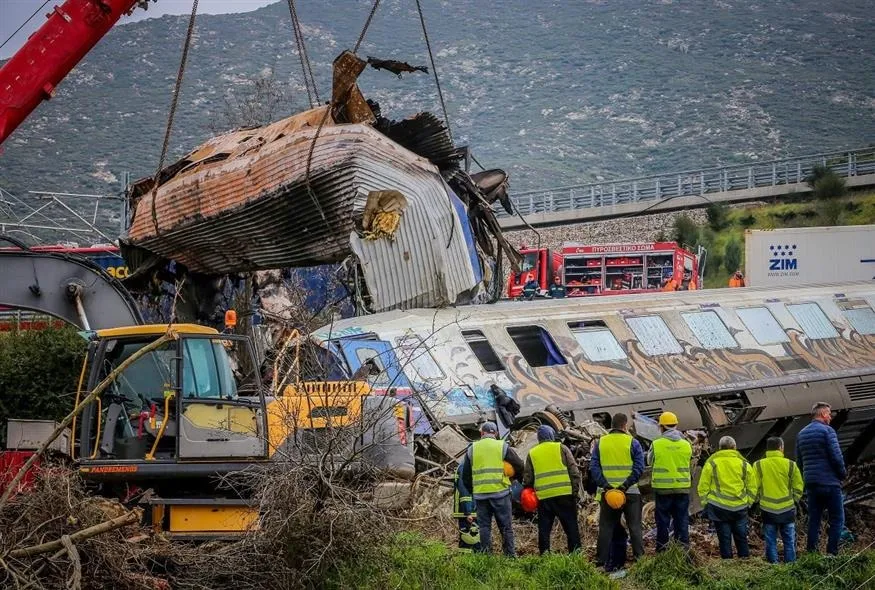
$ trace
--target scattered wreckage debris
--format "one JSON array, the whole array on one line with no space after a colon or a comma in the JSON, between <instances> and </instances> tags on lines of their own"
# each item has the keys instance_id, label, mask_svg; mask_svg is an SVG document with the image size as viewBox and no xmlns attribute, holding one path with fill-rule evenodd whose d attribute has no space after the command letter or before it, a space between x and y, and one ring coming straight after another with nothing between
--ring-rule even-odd
<instances>
[{"instance_id":1,"label":"scattered wreckage debris","mask_svg":"<svg viewBox=\"0 0 875 590\"><path fill-rule=\"evenodd\" d=\"M121 241L122 252L134 277L173 260L190 272L213 275L338 263L353 257L359 266L370 312L412 307L436 307L474 302L490 287L503 253L515 267L521 257L503 236L490 204L496 200L506 201L507 175L496 169L473 177L460 168L465 152L454 146L445 124L428 112L397 122L384 119L377 104L363 99L355 81L367 62L346 51L335 61L332 103L261 127L238 130L212 139L161 171L156 191L153 177L135 182L128 198L133 215L128 233ZM388 192L394 193L393 206L372 217L372 194Z\"/></svg>"},{"instance_id":2,"label":"scattered wreckage debris","mask_svg":"<svg viewBox=\"0 0 875 590\"><path fill-rule=\"evenodd\" d=\"M368 56L366 61L374 70L386 70L395 74L400 80L403 73L413 73L418 72L429 73L428 67L424 66L413 66L405 62L394 60L387 60L375 58Z\"/></svg>"}]
</instances>

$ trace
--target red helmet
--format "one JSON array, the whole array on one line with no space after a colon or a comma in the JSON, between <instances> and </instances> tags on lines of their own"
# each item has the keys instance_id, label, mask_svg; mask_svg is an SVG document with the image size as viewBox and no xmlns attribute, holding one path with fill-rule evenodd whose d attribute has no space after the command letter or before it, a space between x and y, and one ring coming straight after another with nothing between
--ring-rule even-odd
<instances>
[{"instance_id":1,"label":"red helmet","mask_svg":"<svg viewBox=\"0 0 875 590\"><path fill-rule=\"evenodd\" d=\"M520 503L524 511L531 513L535 512L538 507L538 500L534 488L528 487L522 490L521 494Z\"/></svg>"}]
</instances>

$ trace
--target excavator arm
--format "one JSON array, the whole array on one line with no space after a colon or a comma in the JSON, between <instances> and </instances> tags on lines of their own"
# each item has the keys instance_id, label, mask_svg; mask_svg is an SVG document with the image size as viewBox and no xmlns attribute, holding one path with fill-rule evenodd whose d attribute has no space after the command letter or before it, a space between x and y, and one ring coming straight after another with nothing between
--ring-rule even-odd
<instances>
[{"instance_id":1,"label":"excavator arm","mask_svg":"<svg viewBox=\"0 0 875 590\"><path fill-rule=\"evenodd\" d=\"M149 0L66 0L61 6L57 6L47 15L48 19L27 41L0 70L0 144L44 101L54 96L56 87L78 63L117 22L122 15L131 12L137 5L146 6Z\"/></svg>"},{"instance_id":2,"label":"excavator arm","mask_svg":"<svg viewBox=\"0 0 875 590\"><path fill-rule=\"evenodd\" d=\"M134 299L121 283L105 272L102 268L88 260L75 255L49 252L32 252L15 240L0 235L0 240L10 241L20 249L0 249L0 268L2 272L0 283L0 306L32 310L57 317L86 330L91 330L144 324Z\"/></svg>"}]
</instances>

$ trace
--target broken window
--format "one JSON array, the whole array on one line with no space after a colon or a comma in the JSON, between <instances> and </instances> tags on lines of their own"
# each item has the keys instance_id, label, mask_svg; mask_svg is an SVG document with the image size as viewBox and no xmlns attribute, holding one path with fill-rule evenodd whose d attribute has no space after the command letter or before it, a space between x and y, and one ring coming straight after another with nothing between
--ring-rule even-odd
<instances>
[{"instance_id":1,"label":"broken window","mask_svg":"<svg viewBox=\"0 0 875 590\"><path fill-rule=\"evenodd\" d=\"M572 333L584 352L584 356L590 361L599 362L621 360L627 358L626 353L603 321L585 321L569 323L568 326Z\"/></svg>"},{"instance_id":2,"label":"broken window","mask_svg":"<svg viewBox=\"0 0 875 590\"><path fill-rule=\"evenodd\" d=\"M869 307L862 307L860 308L848 309L843 311L845 316L855 331L862 335L875 335L875 311Z\"/></svg>"},{"instance_id":3,"label":"broken window","mask_svg":"<svg viewBox=\"0 0 875 590\"><path fill-rule=\"evenodd\" d=\"M838 337L838 333L828 318L820 307L815 303L805 303L803 304L787 305L787 309L799 324L806 336L812 339L817 339L834 338Z\"/></svg>"},{"instance_id":4,"label":"broken window","mask_svg":"<svg viewBox=\"0 0 875 590\"><path fill-rule=\"evenodd\" d=\"M480 330L463 330L462 335L474 354L477 358L485 371L490 372L503 371L505 368L489 342Z\"/></svg>"},{"instance_id":5,"label":"broken window","mask_svg":"<svg viewBox=\"0 0 875 590\"><path fill-rule=\"evenodd\" d=\"M563 365L568 364L550 335L545 329L539 326L507 327L507 331L522 354L527 363L532 367Z\"/></svg>"},{"instance_id":6,"label":"broken window","mask_svg":"<svg viewBox=\"0 0 875 590\"><path fill-rule=\"evenodd\" d=\"M734 338L715 311L682 313L681 315L693 333L704 348L712 350L719 349L735 348L739 346Z\"/></svg>"},{"instance_id":7,"label":"broken window","mask_svg":"<svg viewBox=\"0 0 875 590\"><path fill-rule=\"evenodd\" d=\"M442 379L445 375L435 361L421 337L412 334L397 338L398 354L402 368L410 379L420 381Z\"/></svg>"},{"instance_id":8,"label":"broken window","mask_svg":"<svg viewBox=\"0 0 875 590\"><path fill-rule=\"evenodd\" d=\"M783 328L769 310L767 307L752 307L736 309L736 313L758 344L763 345L776 344L790 341Z\"/></svg>"},{"instance_id":9,"label":"broken window","mask_svg":"<svg viewBox=\"0 0 875 590\"><path fill-rule=\"evenodd\" d=\"M651 356L674 354L679 354L684 350L671 332L663 319L659 316L640 316L627 318L626 322L642 346L645 353Z\"/></svg>"},{"instance_id":10,"label":"broken window","mask_svg":"<svg viewBox=\"0 0 875 590\"><path fill-rule=\"evenodd\" d=\"M368 368L365 374L365 378L373 385L380 386L385 386L389 385L389 377L379 351L372 348L356 348L355 353L362 366Z\"/></svg>"}]
</instances>

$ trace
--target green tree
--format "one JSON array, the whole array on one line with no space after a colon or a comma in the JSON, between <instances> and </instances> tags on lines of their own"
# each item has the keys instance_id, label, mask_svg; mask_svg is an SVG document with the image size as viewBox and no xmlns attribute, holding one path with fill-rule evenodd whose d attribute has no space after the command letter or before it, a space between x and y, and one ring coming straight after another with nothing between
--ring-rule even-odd
<instances>
[{"instance_id":1,"label":"green tree","mask_svg":"<svg viewBox=\"0 0 875 590\"><path fill-rule=\"evenodd\" d=\"M742 259L742 249L738 240L734 238L726 242L723 259L726 270L732 272L741 267Z\"/></svg>"},{"instance_id":2,"label":"green tree","mask_svg":"<svg viewBox=\"0 0 875 590\"><path fill-rule=\"evenodd\" d=\"M87 344L71 326L60 329L33 330L0 334L0 438L5 439L6 434L5 423L11 418L59 420L72 409L79 376Z\"/></svg>"},{"instance_id":3,"label":"green tree","mask_svg":"<svg viewBox=\"0 0 875 590\"><path fill-rule=\"evenodd\" d=\"M684 245L691 246L695 245L699 243L699 229L695 222L685 213L683 213L675 218L673 226L673 238L679 245L684 246Z\"/></svg>"},{"instance_id":4,"label":"green tree","mask_svg":"<svg viewBox=\"0 0 875 590\"><path fill-rule=\"evenodd\" d=\"M721 203L711 202L706 206L706 213L709 227L714 231L718 232L725 228L729 225L728 214L730 209L726 205Z\"/></svg>"}]
</instances>

